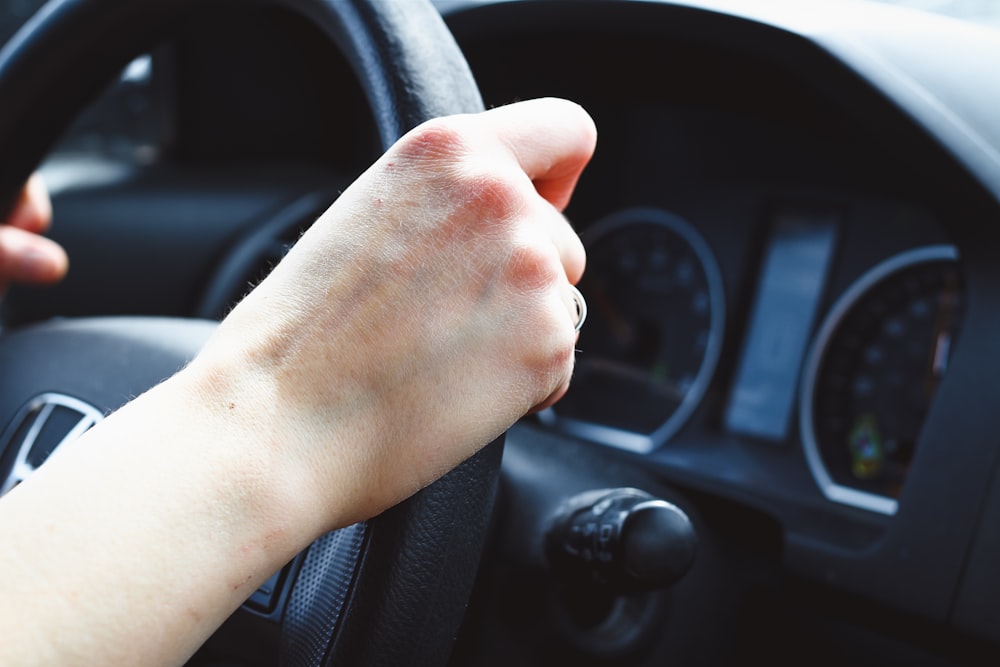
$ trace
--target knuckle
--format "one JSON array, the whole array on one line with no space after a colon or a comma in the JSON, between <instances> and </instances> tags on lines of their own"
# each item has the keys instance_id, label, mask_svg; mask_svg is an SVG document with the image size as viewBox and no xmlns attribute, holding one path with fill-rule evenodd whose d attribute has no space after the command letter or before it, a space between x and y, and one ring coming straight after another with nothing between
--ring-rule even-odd
<instances>
[{"instance_id":1,"label":"knuckle","mask_svg":"<svg viewBox=\"0 0 1000 667\"><path fill-rule=\"evenodd\" d=\"M561 262L556 249L550 244L535 243L518 245L511 250L505 269L505 278L513 288L529 292L536 292L541 291L556 283L561 271Z\"/></svg>"},{"instance_id":2,"label":"knuckle","mask_svg":"<svg viewBox=\"0 0 1000 667\"><path fill-rule=\"evenodd\" d=\"M575 344L574 339L566 334L566 327L563 326L549 338L549 342L533 361L532 366L536 384L539 388L538 401L544 400L559 388L568 385L571 376L575 365Z\"/></svg>"},{"instance_id":3,"label":"knuckle","mask_svg":"<svg viewBox=\"0 0 1000 667\"><path fill-rule=\"evenodd\" d=\"M396 143L395 152L397 158L405 161L428 162L442 161L449 162L466 152L467 145L463 134L457 124L448 119L433 119L420 125L409 132Z\"/></svg>"},{"instance_id":4,"label":"knuckle","mask_svg":"<svg viewBox=\"0 0 1000 667\"><path fill-rule=\"evenodd\" d=\"M515 336L519 337L524 354L522 361L534 389L533 398L537 404L565 390L568 386L575 367L577 335L570 324L569 318L561 301L550 292L536 294L520 312L519 323Z\"/></svg>"},{"instance_id":5,"label":"knuckle","mask_svg":"<svg viewBox=\"0 0 1000 667\"><path fill-rule=\"evenodd\" d=\"M523 199L520 186L513 178L497 171L474 171L458 178L453 191L458 201L462 202L462 207L479 221L492 222L512 220L523 208Z\"/></svg>"}]
</instances>

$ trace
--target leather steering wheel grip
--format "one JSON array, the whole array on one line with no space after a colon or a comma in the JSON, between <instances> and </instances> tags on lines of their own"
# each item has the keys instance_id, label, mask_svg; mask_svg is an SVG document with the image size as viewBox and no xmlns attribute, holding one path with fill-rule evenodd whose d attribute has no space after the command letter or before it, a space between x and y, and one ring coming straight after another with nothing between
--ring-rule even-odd
<instances>
[{"instance_id":1,"label":"leather steering wheel grip","mask_svg":"<svg viewBox=\"0 0 1000 667\"><path fill-rule=\"evenodd\" d=\"M43 7L0 53L0 207L10 207L22 185L77 114L111 82L132 58L152 48L183 20L197 20L199 10L223 4L236 12L248 2L281 6L305 16L330 36L350 63L365 92L385 149L410 128L434 116L481 111L483 104L468 65L436 9L426 0L87 0L53 0ZM361 553L348 577L339 581L347 586L335 617L322 619L329 631L316 636L295 623L313 623L310 606L299 620L285 620L282 657L297 664L390 665L440 665L446 662L463 616L489 528L498 480L502 443L494 443L438 482L366 524L357 542ZM333 540L318 540L307 557L328 556ZM303 647L301 641L319 642Z\"/></svg>"}]
</instances>

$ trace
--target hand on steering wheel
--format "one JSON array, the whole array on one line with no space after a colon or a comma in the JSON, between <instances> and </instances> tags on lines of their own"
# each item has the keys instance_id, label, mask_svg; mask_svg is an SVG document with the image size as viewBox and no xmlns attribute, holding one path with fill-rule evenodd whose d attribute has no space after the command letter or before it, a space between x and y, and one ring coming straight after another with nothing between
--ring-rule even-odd
<instances>
[{"instance_id":1,"label":"hand on steering wheel","mask_svg":"<svg viewBox=\"0 0 1000 667\"><path fill-rule=\"evenodd\" d=\"M594 148L597 133L589 116L579 106L559 99L541 99L427 122L405 136L355 182L311 228L272 273L231 312L191 368L197 407L230 424L233 433L280 433L285 462L303 456L295 487L315 503L308 515L329 517L323 532L377 515L420 489L494 439L528 411L553 404L567 391L573 368L576 314L570 285L580 279L586 262L583 245L561 214ZM344 508L344 489L357 488L363 501Z\"/></svg>"},{"instance_id":2,"label":"hand on steering wheel","mask_svg":"<svg viewBox=\"0 0 1000 667\"><path fill-rule=\"evenodd\" d=\"M205 357L156 391L166 402L139 400L90 432L90 443L108 436L110 464L100 466L101 453L81 439L4 499L5 509L22 517L24 527L6 553L29 553L44 541L33 529L57 524L74 550L56 549L49 578L40 559L29 560L33 576L4 575L32 604L55 600L52 592L72 590L77 603L99 605L100 613L68 607L56 623L65 644L73 623L91 661L119 649L118 662L129 662L138 644L125 637L92 632L94 622L152 643L143 660L193 651L248 594L323 529L372 514L421 487L420 491L363 524L356 550L324 537L308 546L281 622L281 657L294 664L445 664L467 604L492 520L502 448L496 440L433 484L425 486L528 410L556 399L568 380L580 311L569 286L582 272L583 254L559 215L593 143L593 126L577 108L549 102L470 116L484 107L469 69L439 14L427 0L264 0L311 21L339 47L361 82L384 149L424 120L464 113L435 125L439 139L460 138L436 154L426 127L398 145L309 233L310 239L219 329ZM0 64L0 146L0 202L11 202L70 119L135 56L183 19L197 20L212 2L189 0L80 0L59 3L25 27L25 36ZM128 318L94 318L80 323L54 322L7 335L0 346L0 414L15 412L41 392L62 391L109 412L143 391L184 364L204 342L205 323ZM332 435L347 445L339 462L334 449L316 447L331 415L316 407L339 390L321 371L324 359L341 381L340 420ZM290 394L274 404L249 389L259 361ZM34 510L78 512L82 498L107 507L90 506L98 526L75 520L44 521ZM258 416L275 429L250 431L264 458L248 455L231 422L249 426ZM99 564L98 576L74 576L58 562L58 553L73 553L75 564ZM237 378L214 373L231 366L234 344L252 356ZM27 606L11 594L2 596L13 623L24 623ZM338 321L334 309L370 305L367 318ZM40 652L52 643L37 622L24 629ZM65 504L29 497L52 480ZM149 548L133 548L103 532L118 526ZM111 489L150 500L149 512L105 492ZM125 580L166 587L169 598L120 583ZM59 482L59 469L76 482L97 486L73 492ZM193 420L178 420L172 395L193 411ZM348 587L324 564L346 562ZM364 353L353 376L342 362L352 353ZM117 438L109 433L130 424L142 434ZM114 475L106 484L73 462ZM195 437L174 430L215 424ZM247 523L220 530L242 513L250 509ZM144 519L115 521L105 509ZM209 456L199 441L235 460ZM386 300L354 298L383 289ZM307 521L296 527L284 504ZM400 168L425 159L430 170ZM182 488L153 492L153 481ZM338 250L344 274L331 274ZM89 595L76 586L83 581L99 592ZM120 560L145 571L126 573ZM236 323L251 320L245 338ZM235 9L259 3L219 3ZM40 377L42 365L58 377ZM152 427L151 414L167 428Z\"/></svg>"}]
</instances>

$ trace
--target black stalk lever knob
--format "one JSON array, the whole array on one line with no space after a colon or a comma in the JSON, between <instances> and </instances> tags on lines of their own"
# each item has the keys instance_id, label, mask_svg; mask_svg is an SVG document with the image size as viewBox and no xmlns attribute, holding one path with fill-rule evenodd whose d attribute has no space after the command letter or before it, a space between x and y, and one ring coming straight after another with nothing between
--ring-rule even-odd
<instances>
[{"instance_id":1,"label":"black stalk lever knob","mask_svg":"<svg viewBox=\"0 0 1000 667\"><path fill-rule=\"evenodd\" d=\"M688 515L674 505L638 489L621 488L586 492L573 497L557 510L546 536L546 551L550 565L557 574L573 582L599 584L619 593L643 592L668 587L677 581L690 569L696 553L697 539Z\"/></svg>"}]
</instances>

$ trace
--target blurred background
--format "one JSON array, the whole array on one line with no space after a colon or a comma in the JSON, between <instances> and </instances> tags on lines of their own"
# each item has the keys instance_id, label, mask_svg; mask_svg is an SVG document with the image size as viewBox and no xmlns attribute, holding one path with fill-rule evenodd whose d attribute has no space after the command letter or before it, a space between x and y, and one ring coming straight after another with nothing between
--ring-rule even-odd
<instances>
[{"instance_id":1,"label":"blurred background","mask_svg":"<svg viewBox=\"0 0 1000 667\"><path fill-rule=\"evenodd\" d=\"M81 155L106 157L115 160L144 164L153 163L169 143L173 124L170 116L171 105L166 103L171 94L171 82L165 64L170 61L156 53L138 58L125 68L119 80L78 119L56 148L56 153L63 156ZM942 14L1000 29L1000 0L873 0ZM46 0L0 0L0 45L5 44L21 25L44 4ZM766 3L771 0L743 0L748 3L758 1ZM839 0L843 2L855 2L860 0Z\"/></svg>"}]
</instances>

